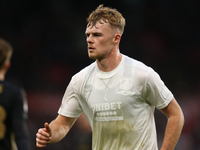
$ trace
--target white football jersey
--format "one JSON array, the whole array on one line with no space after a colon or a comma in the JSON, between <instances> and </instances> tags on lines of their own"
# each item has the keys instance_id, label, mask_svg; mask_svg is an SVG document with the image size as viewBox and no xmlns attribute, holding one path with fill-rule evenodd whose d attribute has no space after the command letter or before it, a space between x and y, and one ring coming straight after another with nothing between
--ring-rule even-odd
<instances>
[{"instance_id":1,"label":"white football jersey","mask_svg":"<svg viewBox=\"0 0 200 150\"><path fill-rule=\"evenodd\" d=\"M103 72L98 69L96 61L73 76L67 88L62 100L62 104L58 112L61 115L69 117L78 117L83 111L93 131L92 140L92 149L95 150L157 150L157 141L154 117L154 108L161 109L167 106L173 98L173 95L164 84L157 73L151 68L138 61L128 57L129 56L122 55L122 59L117 68L110 72Z\"/></svg>"}]
</instances>

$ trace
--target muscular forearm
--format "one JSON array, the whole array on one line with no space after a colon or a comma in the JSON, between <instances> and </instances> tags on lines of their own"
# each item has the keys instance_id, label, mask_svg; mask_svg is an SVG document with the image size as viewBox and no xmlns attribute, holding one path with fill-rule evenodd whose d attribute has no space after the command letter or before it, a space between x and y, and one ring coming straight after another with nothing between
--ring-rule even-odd
<instances>
[{"instance_id":1,"label":"muscular forearm","mask_svg":"<svg viewBox=\"0 0 200 150\"><path fill-rule=\"evenodd\" d=\"M68 133L69 129L67 126L62 126L60 122L57 120L53 120L50 124L51 132L52 130L51 139L51 143L55 143L59 141L64 138L67 133Z\"/></svg>"},{"instance_id":2,"label":"muscular forearm","mask_svg":"<svg viewBox=\"0 0 200 150\"><path fill-rule=\"evenodd\" d=\"M184 121L183 115L179 115L181 116L173 116L169 118L168 117L168 122L166 128L164 139L162 146L160 150L174 150L175 147L177 143L181 133L183 127Z\"/></svg>"},{"instance_id":3,"label":"muscular forearm","mask_svg":"<svg viewBox=\"0 0 200 150\"><path fill-rule=\"evenodd\" d=\"M73 125L77 118L71 118L60 115L59 114L55 120L53 120L49 125L47 122L44 124L44 128L40 128L36 134L36 146L41 148L46 147L47 144L50 143L55 143L59 141L64 138L64 137L69 131L72 126Z\"/></svg>"},{"instance_id":4,"label":"muscular forearm","mask_svg":"<svg viewBox=\"0 0 200 150\"><path fill-rule=\"evenodd\" d=\"M53 143L57 142L64 138L65 136L69 131L75 122L77 118L70 118L59 115L58 116L58 117L50 123L50 126L49 124L51 131L51 138L50 142Z\"/></svg>"}]
</instances>

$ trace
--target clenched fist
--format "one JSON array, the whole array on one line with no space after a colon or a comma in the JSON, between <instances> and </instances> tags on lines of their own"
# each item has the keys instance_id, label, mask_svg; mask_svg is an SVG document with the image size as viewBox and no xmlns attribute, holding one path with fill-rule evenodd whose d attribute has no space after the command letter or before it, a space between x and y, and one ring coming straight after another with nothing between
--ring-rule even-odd
<instances>
[{"instance_id":1,"label":"clenched fist","mask_svg":"<svg viewBox=\"0 0 200 150\"><path fill-rule=\"evenodd\" d=\"M51 129L48 123L45 123L44 126L44 128L40 128L37 133L36 136L36 146L41 148L46 147L47 144L50 143L52 138L51 137L52 134Z\"/></svg>"}]
</instances>

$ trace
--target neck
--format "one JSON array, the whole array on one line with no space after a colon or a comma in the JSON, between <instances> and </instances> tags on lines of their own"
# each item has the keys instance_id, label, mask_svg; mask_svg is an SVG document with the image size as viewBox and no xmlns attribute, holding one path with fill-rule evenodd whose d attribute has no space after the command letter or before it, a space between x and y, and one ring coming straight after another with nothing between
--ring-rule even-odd
<instances>
[{"instance_id":1,"label":"neck","mask_svg":"<svg viewBox=\"0 0 200 150\"><path fill-rule=\"evenodd\" d=\"M2 82L5 78L5 76L10 66L10 62L8 61L6 61L4 65L0 70L0 79Z\"/></svg>"},{"instance_id":2,"label":"neck","mask_svg":"<svg viewBox=\"0 0 200 150\"><path fill-rule=\"evenodd\" d=\"M0 73L0 81L3 81L5 79L5 75L1 72Z\"/></svg>"},{"instance_id":3,"label":"neck","mask_svg":"<svg viewBox=\"0 0 200 150\"><path fill-rule=\"evenodd\" d=\"M0 72L0 81L3 81L5 78L6 70L5 69L1 69Z\"/></svg>"},{"instance_id":4,"label":"neck","mask_svg":"<svg viewBox=\"0 0 200 150\"><path fill-rule=\"evenodd\" d=\"M118 66L122 59L122 54L118 51L120 50L116 50L116 51L111 52L111 54L105 58L99 61L100 60L96 60L98 67L101 71L108 72L112 71L113 70Z\"/></svg>"}]
</instances>

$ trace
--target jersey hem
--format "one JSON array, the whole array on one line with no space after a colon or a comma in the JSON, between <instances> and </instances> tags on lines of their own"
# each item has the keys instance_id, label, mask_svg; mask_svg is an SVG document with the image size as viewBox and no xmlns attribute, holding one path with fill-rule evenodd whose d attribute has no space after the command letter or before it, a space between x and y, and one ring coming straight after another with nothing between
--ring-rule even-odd
<instances>
[{"instance_id":1,"label":"jersey hem","mask_svg":"<svg viewBox=\"0 0 200 150\"><path fill-rule=\"evenodd\" d=\"M168 99L168 100L163 103L163 104L156 107L158 109L162 109L168 106L168 104L172 101L173 97L173 95L171 95Z\"/></svg>"},{"instance_id":2,"label":"jersey hem","mask_svg":"<svg viewBox=\"0 0 200 150\"><path fill-rule=\"evenodd\" d=\"M76 114L71 112L69 112L62 110L59 109L58 114L68 117L73 118L77 118L81 115L80 114Z\"/></svg>"}]
</instances>

